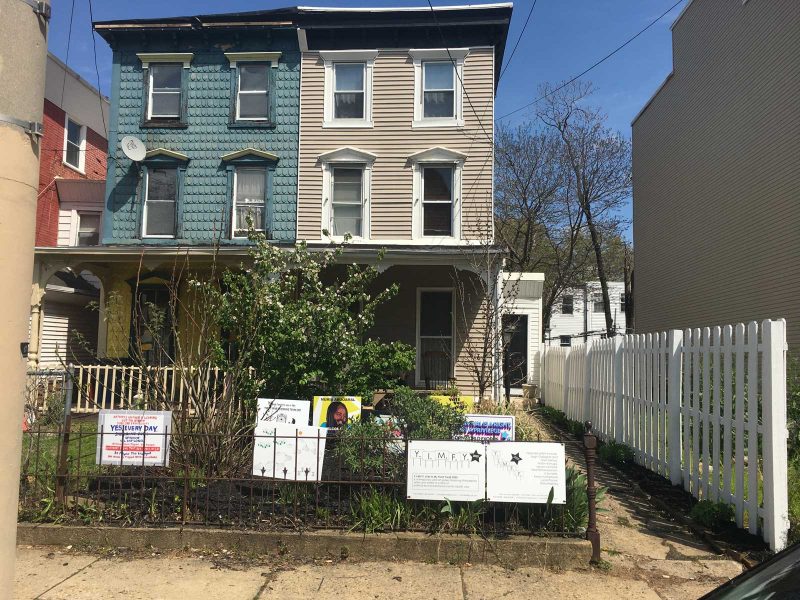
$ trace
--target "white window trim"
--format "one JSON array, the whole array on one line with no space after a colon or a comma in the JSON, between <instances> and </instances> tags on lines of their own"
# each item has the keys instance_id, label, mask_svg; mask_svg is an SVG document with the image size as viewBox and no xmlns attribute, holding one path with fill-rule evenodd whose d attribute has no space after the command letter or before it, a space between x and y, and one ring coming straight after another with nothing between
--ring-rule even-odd
<instances>
[{"instance_id":1,"label":"white window trim","mask_svg":"<svg viewBox=\"0 0 800 600\"><path fill-rule=\"evenodd\" d=\"M88 215L94 215L99 217L98 233L99 239L102 239L102 212L89 210L75 210L74 211L74 221L73 219L74 230L71 234L72 246L79 246L79 234L81 226L81 214Z\"/></svg>"},{"instance_id":2,"label":"white window trim","mask_svg":"<svg viewBox=\"0 0 800 600\"><path fill-rule=\"evenodd\" d=\"M374 63L378 53L376 50L319 51L324 64L324 91L323 128L374 128L372 103L373 93L373 81ZM334 63L364 63L364 119L334 119Z\"/></svg>"},{"instance_id":3,"label":"white window trim","mask_svg":"<svg viewBox=\"0 0 800 600\"><path fill-rule=\"evenodd\" d=\"M272 68L278 68L279 60L282 54L281 52L226 52L224 56L229 60L231 68L236 68L238 62L270 62Z\"/></svg>"},{"instance_id":4,"label":"white window trim","mask_svg":"<svg viewBox=\"0 0 800 600\"><path fill-rule=\"evenodd\" d=\"M411 155L408 160L412 167L413 181L412 238L432 244L445 244L461 241L462 199L462 178L463 166L466 155L443 147L436 147ZM437 166L453 167L453 219L451 236L423 236L423 191L422 168Z\"/></svg>"},{"instance_id":5,"label":"white window trim","mask_svg":"<svg viewBox=\"0 0 800 600\"><path fill-rule=\"evenodd\" d=\"M153 104L152 100L153 94L153 70L148 67L148 97L147 116L147 120L151 120L153 118L152 111ZM179 98L178 113L174 115L158 115L154 118L161 119L181 119L181 103L183 99L181 97L183 92L182 85L177 92ZM167 63L170 64L178 64L176 63ZM175 92L168 92L174 94Z\"/></svg>"},{"instance_id":6,"label":"white window trim","mask_svg":"<svg viewBox=\"0 0 800 600\"><path fill-rule=\"evenodd\" d=\"M455 292L453 287L418 287L416 297L416 346L415 385L422 386L425 382L422 376L422 356L420 342L421 338L420 331L421 319L421 296L423 292L450 292L452 305L451 308L451 371L454 378L456 359L455 353L456 331L456 315ZM431 336L424 336L427 338L433 337Z\"/></svg>"},{"instance_id":7,"label":"white window trim","mask_svg":"<svg viewBox=\"0 0 800 600\"><path fill-rule=\"evenodd\" d=\"M249 93L253 95L254 91L248 91L242 92L240 87L241 81L241 70L236 68L236 87L235 92L236 96L235 100L236 104L236 108L235 121L267 121L269 118L269 97L270 93L269 76L267 80L265 93L268 101L267 110L267 114L263 117L240 117L240 95L243 93L247 94ZM256 93L260 93L257 90Z\"/></svg>"},{"instance_id":8,"label":"white window trim","mask_svg":"<svg viewBox=\"0 0 800 600\"><path fill-rule=\"evenodd\" d=\"M322 154L318 158L322 171L322 217L320 239L330 239L335 242L342 242L345 237L330 235L332 231L333 171L334 167L355 168L363 168L362 187L362 235L352 238L357 241L363 241L371 239L371 189L373 164L377 156L371 153L351 147L345 147ZM328 230L329 235L325 236L322 230Z\"/></svg>"},{"instance_id":9,"label":"white window trim","mask_svg":"<svg viewBox=\"0 0 800 600\"><path fill-rule=\"evenodd\" d=\"M238 174L240 169L245 170L263 170L264 174L264 199L263 203L264 215L263 215L265 227L257 231L266 232L266 221L267 199L266 195L268 190L268 175L266 167L254 166L240 166L233 169L234 173L232 191L232 204L230 239L247 239L247 232L243 235L236 235L236 205L238 185Z\"/></svg>"},{"instance_id":10,"label":"white window trim","mask_svg":"<svg viewBox=\"0 0 800 600\"><path fill-rule=\"evenodd\" d=\"M149 68L150 63L182 63L184 69L189 69L193 57L193 53L137 53L137 56L142 63L143 68Z\"/></svg>"},{"instance_id":11,"label":"white window trim","mask_svg":"<svg viewBox=\"0 0 800 600\"><path fill-rule=\"evenodd\" d=\"M62 162L65 166L82 174L85 174L86 135L87 131L87 127L67 114L65 114L64 127L64 136ZM78 165L73 165L67 161L68 126L69 120L80 126L80 140L78 154Z\"/></svg>"},{"instance_id":12,"label":"white window trim","mask_svg":"<svg viewBox=\"0 0 800 600\"><path fill-rule=\"evenodd\" d=\"M469 53L469 48L453 48L449 49L409 49L409 54L413 61L414 73L414 112L412 128L439 127L463 127L465 123L463 115L463 88L462 84L465 59ZM454 83L455 113L453 118L423 118L423 72L422 63L427 61L451 61L455 63Z\"/></svg>"},{"instance_id":13,"label":"white window trim","mask_svg":"<svg viewBox=\"0 0 800 600\"><path fill-rule=\"evenodd\" d=\"M171 235L150 235L146 233L147 225L147 214L149 190L149 183L150 173L149 169L143 183L144 187L144 197L142 219L142 238L153 239L175 239L176 237L175 232ZM162 168L175 170L176 174L176 196L175 201L176 209L178 200L177 194L179 193L177 180L178 176L178 169L173 167L164 167ZM175 225L177 226L177 221Z\"/></svg>"}]
</instances>

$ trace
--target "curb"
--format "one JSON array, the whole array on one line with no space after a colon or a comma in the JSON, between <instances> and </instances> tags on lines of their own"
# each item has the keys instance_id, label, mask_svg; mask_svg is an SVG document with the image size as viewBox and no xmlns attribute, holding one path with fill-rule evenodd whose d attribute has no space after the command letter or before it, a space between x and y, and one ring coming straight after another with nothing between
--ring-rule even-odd
<instances>
[{"instance_id":1,"label":"curb","mask_svg":"<svg viewBox=\"0 0 800 600\"><path fill-rule=\"evenodd\" d=\"M587 540L567 538L518 537L492 541L478 537L447 535L428 535L420 533L376 534L365 535L338 531L286 532L261 532L203 528L135 528L76 526L45 524L17 523L17 545L83 545L97 547L156 548L165 550L190 548L209 549L222 549L310 558L345 558L356 561L407 560L424 562L471 563L499 564L511 568L522 566L555 567L563 569L586 568L591 558L591 545Z\"/></svg>"}]
</instances>

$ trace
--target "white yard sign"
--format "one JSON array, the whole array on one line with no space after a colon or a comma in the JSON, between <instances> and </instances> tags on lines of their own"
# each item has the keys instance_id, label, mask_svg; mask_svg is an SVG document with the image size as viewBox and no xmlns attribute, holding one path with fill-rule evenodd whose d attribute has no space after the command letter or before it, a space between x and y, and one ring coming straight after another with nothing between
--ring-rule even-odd
<instances>
[{"instance_id":1,"label":"white yard sign","mask_svg":"<svg viewBox=\"0 0 800 600\"><path fill-rule=\"evenodd\" d=\"M146 466L168 466L172 416L171 411L100 410L98 418L98 429L96 455L96 464Z\"/></svg>"},{"instance_id":2,"label":"white yard sign","mask_svg":"<svg viewBox=\"0 0 800 600\"><path fill-rule=\"evenodd\" d=\"M564 445L557 443L523 442L494 442L487 445L487 467L486 496L489 501L529 503L546 503L552 489L554 493L552 503L557 504L566 503L565 460Z\"/></svg>"},{"instance_id":3,"label":"white yard sign","mask_svg":"<svg viewBox=\"0 0 800 600\"><path fill-rule=\"evenodd\" d=\"M255 438L253 464L253 475L281 479L300 481L319 481L321 477L327 430L323 428L271 422L259 422Z\"/></svg>"},{"instance_id":4,"label":"white yard sign","mask_svg":"<svg viewBox=\"0 0 800 600\"><path fill-rule=\"evenodd\" d=\"M486 473L484 444L479 442L457 441L408 441L407 497L411 499L434 500L471 501L485 498L485 489Z\"/></svg>"},{"instance_id":5,"label":"white yard sign","mask_svg":"<svg viewBox=\"0 0 800 600\"><path fill-rule=\"evenodd\" d=\"M296 400L280 399L258 398L258 414L256 428L258 429L259 423L266 422L271 422L284 423L303 426L308 425L310 414L310 401L306 400Z\"/></svg>"}]
</instances>

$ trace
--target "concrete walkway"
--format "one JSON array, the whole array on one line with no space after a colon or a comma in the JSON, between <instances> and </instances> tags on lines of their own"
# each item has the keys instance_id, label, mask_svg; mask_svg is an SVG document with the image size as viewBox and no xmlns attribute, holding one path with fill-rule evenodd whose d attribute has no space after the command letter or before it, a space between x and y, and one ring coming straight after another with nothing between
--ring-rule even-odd
<instances>
[{"instance_id":1,"label":"concrete walkway","mask_svg":"<svg viewBox=\"0 0 800 600\"><path fill-rule=\"evenodd\" d=\"M449 599L470 600L506 598L559 600L572 598L681 600L697 598L741 572L742 565L717 554L681 526L664 517L643 498L636 495L625 481L600 467L597 482L609 488L598 519L605 565L601 568L586 567L568 571L523 567L518 569L465 564L457 565L404 562L353 562L349 560L307 560L285 556L239 556L223 551L213 553L190 550L170 553L117 551L85 553L72 548L19 547L16 592L18 599L76 600L101 598L207 600L222 598L229 600L314 598L327 599ZM540 431L543 439L553 439L554 431L529 415L521 415L531 429ZM574 445L567 445L570 459L580 466L583 458Z\"/></svg>"}]
</instances>

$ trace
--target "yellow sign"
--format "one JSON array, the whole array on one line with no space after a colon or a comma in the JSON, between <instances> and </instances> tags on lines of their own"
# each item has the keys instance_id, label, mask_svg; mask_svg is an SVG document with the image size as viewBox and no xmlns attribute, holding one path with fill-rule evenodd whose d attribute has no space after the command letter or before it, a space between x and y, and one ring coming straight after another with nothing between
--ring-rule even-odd
<instances>
[{"instance_id":1,"label":"yellow sign","mask_svg":"<svg viewBox=\"0 0 800 600\"><path fill-rule=\"evenodd\" d=\"M361 412L361 397L355 396L314 396L313 425L318 427L333 428L340 428L348 423L360 420Z\"/></svg>"},{"instance_id":2,"label":"yellow sign","mask_svg":"<svg viewBox=\"0 0 800 600\"><path fill-rule=\"evenodd\" d=\"M457 396L458 405L454 400L452 396L446 395L429 395L430 399L434 400L446 405L454 406L458 406L458 408L462 408L464 413L473 412L474 406L474 397L470 396Z\"/></svg>"}]
</instances>

